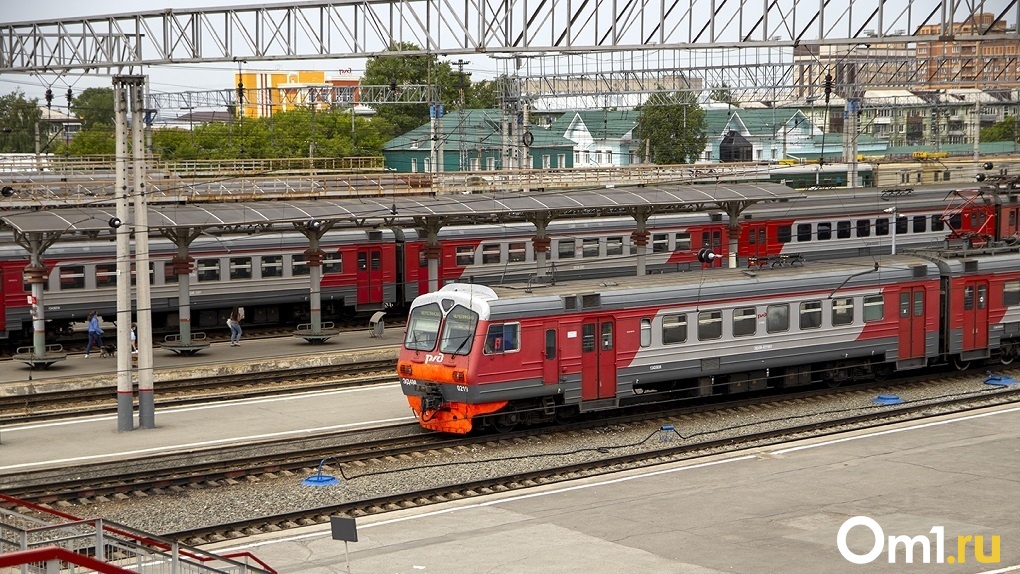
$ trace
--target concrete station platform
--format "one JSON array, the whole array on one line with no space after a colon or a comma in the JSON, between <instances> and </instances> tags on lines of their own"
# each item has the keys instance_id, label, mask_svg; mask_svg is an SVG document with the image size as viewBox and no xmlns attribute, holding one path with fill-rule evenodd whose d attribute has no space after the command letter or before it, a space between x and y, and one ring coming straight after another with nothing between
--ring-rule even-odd
<instances>
[{"instance_id":1,"label":"concrete station platform","mask_svg":"<svg viewBox=\"0 0 1020 574\"><path fill-rule=\"evenodd\" d=\"M1020 523L1014 491L1020 480L1020 406L947 417L932 422L906 424L707 459L362 518L358 520L358 541L349 545L350 573L537 574L637 574L660 573L709 574L927 573L1000 573L1020 571ZM344 542L332 540L328 524L261 536L208 548L214 551L248 549L282 573L347 573ZM844 522L856 516L868 517L881 530L882 550L874 561L860 566L845 559L837 548L837 535ZM965 561L958 561L957 536L982 535L985 554L992 554L992 536L999 536L1000 554L995 562L977 562L972 543L967 546ZM900 542L892 564L888 562L888 536L926 537L930 542L929 563L923 563L922 544L915 543L913 563L906 563L904 545ZM858 524L846 536L848 550L862 557L875 547L875 531ZM944 563L937 563L936 528L944 529Z\"/></svg>"}]
</instances>

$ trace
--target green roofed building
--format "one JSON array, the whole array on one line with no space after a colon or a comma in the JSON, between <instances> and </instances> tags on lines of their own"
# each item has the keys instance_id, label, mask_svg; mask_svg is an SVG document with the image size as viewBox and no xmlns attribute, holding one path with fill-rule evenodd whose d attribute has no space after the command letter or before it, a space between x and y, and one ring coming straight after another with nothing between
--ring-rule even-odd
<instances>
[{"instance_id":1,"label":"green roofed building","mask_svg":"<svg viewBox=\"0 0 1020 574\"><path fill-rule=\"evenodd\" d=\"M476 110L456 110L443 117L438 137L442 144L443 172L494 170L504 169L502 158L502 121L500 111L494 109ZM435 172L432 165L433 149L430 124L425 124L387 142L382 149L387 167L399 172ZM530 131L531 136L509 144L513 158L511 168L517 167L517 153L524 150L525 141L531 144L527 147L531 160L529 165L533 168L557 169L573 167L574 142L539 126L531 126Z\"/></svg>"},{"instance_id":2,"label":"green roofed building","mask_svg":"<svg viewBox=\"0 0 1020 574\"><path fill-rule=\"evenodd\" d=\"M636 154L638 143L634 138L634 132L637 127L640 111L583 110L565 113L549 126L550 132L560 135L574 143L573 167L599 167L622 166L639 163Z\"/></svg>"}]
</instances>

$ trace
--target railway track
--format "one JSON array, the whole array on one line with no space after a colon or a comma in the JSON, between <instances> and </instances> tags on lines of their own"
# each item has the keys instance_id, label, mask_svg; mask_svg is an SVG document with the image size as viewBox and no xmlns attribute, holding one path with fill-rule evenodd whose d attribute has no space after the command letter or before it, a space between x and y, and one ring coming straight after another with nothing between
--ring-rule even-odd
<instances>
[{"instance_id":1,"label":"railway track","mask_svg":"<svg viewBox=\"0 0 1020 574\"><path fill-rule=\"evenodd\" d=\"M391 360L336 365L296 368L280 371L251 372L186 379L160 381L155 405L163 407L185 405L217 400L247 398L324 389L332 389L373 384L393 380L397 362ZM0 423L19 423L112 413L117 411L115 384L69 390L8 396L0 396Z\"/></svg>"}]
</instances>

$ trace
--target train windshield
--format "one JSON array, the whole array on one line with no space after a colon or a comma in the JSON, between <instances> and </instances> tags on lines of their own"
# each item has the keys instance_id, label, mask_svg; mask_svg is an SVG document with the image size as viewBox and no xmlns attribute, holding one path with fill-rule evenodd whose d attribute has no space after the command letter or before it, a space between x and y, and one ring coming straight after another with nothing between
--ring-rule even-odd
<instances>
[{"instance_id":1,"label":"train windshield","mask_svg":"<svg viewBox=\"0 0 1020 574\"><path fill-rule=\"evenodd\" d=\"M442 317L442 312L438 303L431 303L416 308L411 311L405 336L404 347L409 350L430 351L434 349L437 341Z\"/></svg>"},{"instance_id":2,"label":"train windshield","mask_svg":"<svg viewBox=\"0 0 1020 574\"><path fill-rule=\"evenodd\" d=\"M458 354L468 354L471 349L475 330L478 320L478 314L463 306L455 305L447 315L440 340L440 349L441 353Z\"/></svg>"}]
</instances>

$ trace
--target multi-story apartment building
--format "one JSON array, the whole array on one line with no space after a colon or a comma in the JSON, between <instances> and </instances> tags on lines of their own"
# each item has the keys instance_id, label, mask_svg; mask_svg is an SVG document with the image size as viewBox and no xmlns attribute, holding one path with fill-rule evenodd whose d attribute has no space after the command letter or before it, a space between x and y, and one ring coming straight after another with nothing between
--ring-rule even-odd
<instances>
[{"instance_id":1,"label":"multi-story apartment building","mask_svg":"<svg viewBox=\"0 0 1020 574\"><path fill-rule=\"evenodd\" d=\"M917 36L939 36L937 40L918 42L916 48L918 67L918 76L926 89L955 88L990 88L999 89L1020 87L1020 39L993 39L974 41L957 40L956 35L969 35L986 34L1001 35L1008 31L1006 21L1000 20L996 21L993 13L980 13L963 22L953 24L949 34L944 34L939 25L920 26Z\"/></svg>"}]
</instances>

